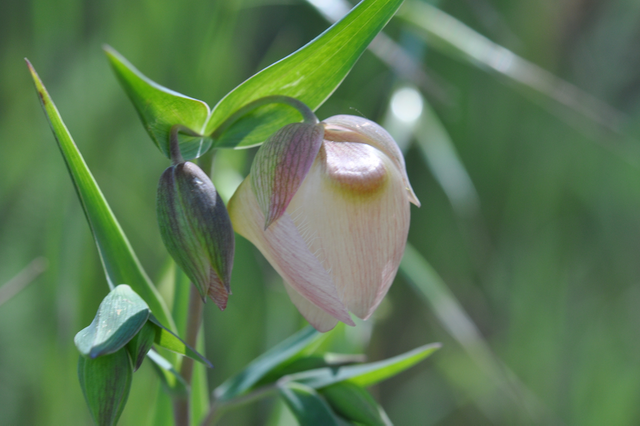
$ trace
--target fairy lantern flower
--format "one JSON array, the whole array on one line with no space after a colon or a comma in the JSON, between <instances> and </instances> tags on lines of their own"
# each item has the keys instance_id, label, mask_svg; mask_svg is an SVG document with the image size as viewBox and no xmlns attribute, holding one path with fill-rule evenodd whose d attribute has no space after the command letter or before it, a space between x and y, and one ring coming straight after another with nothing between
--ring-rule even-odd
<instances>
[{"instance_id":1,"label":"fairy lantern flower","mask_svg":"<svg viewBox=\"0 0 640 426\"><path fill-rule=\"evenodd\" d=\"M387 292L397 272L406 244L410 219L410 203L420 206L408 180L402 155L393 138L376 123L360 117L339 115L318 123L296 123L283 127L266 141L257 153L249 175L240 186L228 204L229 212L235 231L252 242L283 278L289 296L302 315L319 331L329 331L340 321L354 326L348 311L363 319L370 317Z\"/></svg>"},{"instance_id":2,"label":"fairy lantern flower","mask_svg":"<svg viewBox=\"0 0 640 426\"><path fill-rule=\"evenodd\" d=\"M176 138L172 142L172 165L164 171L159 182L157 197L157 213L162 239L170 255L195 285L204 301L208 295L221 310L225 310L230 291L229 287L233 262L235 239L229 216L224 204L210 179L196 164L182 160Z\"/></svg>"}]
</instances>

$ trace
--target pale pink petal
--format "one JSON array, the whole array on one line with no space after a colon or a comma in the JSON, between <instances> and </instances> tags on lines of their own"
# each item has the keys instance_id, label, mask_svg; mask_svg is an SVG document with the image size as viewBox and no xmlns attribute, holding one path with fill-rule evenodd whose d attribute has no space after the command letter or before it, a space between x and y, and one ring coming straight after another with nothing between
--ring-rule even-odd
<instances>
[{"instance_id":1,"label":"pale pink petal","mask_svg":"<svg viewBox=\"0 0 640 426\"><path fill-rule=\"evenodd\" d=\"M365 319L369 317L387 292L395 276L404 251L409 227L409 198L400 172L386 155L369 145L357 143L325 143L305 180L287 210L310 249L330 272L341 299L356 316Z\"/></svg>"},{"instance_id":2,"label":"pale pink petal","mask_svg":"<svg viewBox=\"0 0 640 426\"><path fill-rule=\"evenodd\" d=\"M319 150L323 140L323 128L322 124L304 123L293 123L283 127L266 140L257 153L251 168L251 181L257 201L263 214L266 218L264 228L268 228L270 224L279 219L285 211L292 197L294 196L309 170Z\"/></svg>"},{"instance_id":3,"label":"pale pink petal","mask_svg":"<svg viewBox=\"0 0 640 426\"><path fill-rule=\"evenodd\" d=\"M312 303L337 319L350 325L355 325L351 319L346 308L340 299L331 277L318 260L310 251L295 226L290 216L286 213L266 230L263 229L264 218L251 187L250 176L245 179L229 202L228 208L232 223L235 231L249 240L256 246L275 269L292 288Z\"/></svg>"},{"instance_id":4,"label":"pale pink petal","mask_svg":"<svg viewBox=\"0 0 640 426\"><path fill-rule=\"evenodd\" d=\"M353 142L371 145L385 154L391 159L398 170L400 171L405 187L409 194L409 201L420 208L420 203L413 190L408 179L403 155L396 143L386 130L376 123L362 117L347 115L337 115L324 120L325 126L325 132L324 139L328 141L341 142Z\"/></svg>"},{"instance_id":5,"label":"pale pink petal","mask_svg":"<svg viewBox=\"0 0 640 426\"><path fill-rule=\"evenodd\" d=\"M330 315L312 303L302 296L285 281L284 282L285 288L292 302L296 307L304 318L317 330L321 332L326 332L334 328L338 322L336 318Z\"/></svg>"}]
</instances>

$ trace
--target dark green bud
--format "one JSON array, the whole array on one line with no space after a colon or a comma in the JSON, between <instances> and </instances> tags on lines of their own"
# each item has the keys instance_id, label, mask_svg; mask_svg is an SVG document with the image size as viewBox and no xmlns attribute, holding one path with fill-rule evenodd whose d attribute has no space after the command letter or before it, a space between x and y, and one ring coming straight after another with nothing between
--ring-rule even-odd
<instances>
[{"instance_id":1,"label":"dark green bud","mask_svg":"<svg viewBox=\"0 0 640 426\"><path fill-rule=\"evenodd\" d=\"M162 239L170 255L196 286L204 300L209 296L221 310L225 309L230 291L229 285L231 276L235 243L234 234L227 210L209 177L197 166L190 162L181 162L166 169L160 179L157 200L157 213Z\"/></svg>"},{"instance_id":2,"label":"dark green bud","mask_svg":"<svg viewBox=\"0 0 640 426\"><path fill-rule=\"evenodd\" d=\"M97 426L115 426L126 404L131 386L133 370L129 355L126 349L123 348L114 353L93 359L79 356L78 369L79 381L90 412Z\"/></svg>"}]
</instances>

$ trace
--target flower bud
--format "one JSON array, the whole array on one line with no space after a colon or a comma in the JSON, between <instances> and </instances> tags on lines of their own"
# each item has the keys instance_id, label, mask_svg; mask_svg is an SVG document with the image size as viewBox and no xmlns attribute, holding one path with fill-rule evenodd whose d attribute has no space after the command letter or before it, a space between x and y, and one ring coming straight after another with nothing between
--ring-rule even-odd
<instances>
[{"instance_id":1,"label":"flower bud","mask_svg":"<svg viewBox=\"0 0 640 426\"><path fill-rule=\"evenodd\" d=\"M208 295L221 310L225 309L230 291L229 286L233 261L235 242L233 229L225 206L208 176L197 166L190 162L181 162L167 168L160 178L157 200L157 213L162 239L169 253L195 285L203 299Z\"/></svg>"},{"instance_id":2,"label":"flower bud","mask_svg":"<svg viewBox=\"0 0 640 426\"><path fill-rule=\"evenodd\" d=\"M420 206L408 180L402 154L392 137L380 126L364 118L342 115L327 119L319 125L301 124L286 126L267 140L256 156L250 173L229 202L229 211L235 230L254 244L282 277L289 296L303 316L319 331L329 331L339 321L354 326L349 312L364 320L370 317L389 289L397 272L405 247L409 228L410 203Z\"/></svg>"}]
</instances>

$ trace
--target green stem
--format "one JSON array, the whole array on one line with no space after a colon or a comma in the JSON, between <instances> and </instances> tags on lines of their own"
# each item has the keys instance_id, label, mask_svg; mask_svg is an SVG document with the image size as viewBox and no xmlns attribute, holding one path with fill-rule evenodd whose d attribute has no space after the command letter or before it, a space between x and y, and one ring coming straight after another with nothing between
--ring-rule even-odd
<instances>
[{"instance_id":1,"label":"green stem","mask_svg":"<svg viewBox=\"0 0 640 426\"><path fill-rule=\"evenodd\" d=\"M189 307L185 342L192 347L196 347L198 335L202 321L203 310L204 304L195 285L192 285L190 291ZM174 399L174 417L176 426L190 426L190 402L191 390L188 396ZM180 373L189 388L192 380L194 364L194 360L185 356L182 361Z\"/></svg>"},{"instance_id":2,"label":"green stem","mask_svg":"<svg viewBox=\"0 0 640 426\"><path fill-rule=\"evenodd\" d=\"M310 123L315 124L320 123L318 119L310 108L305 104L297 99L291 97L280 95L273 95L260 98L245 105L236 111L223 122L212 132L210 136L212 139L216 139L233 124L241 118L253 110L259 107L270 104L284 104L292 107L299 111L302 116L305 123Z\"/></svg>"},{"instance_id":3,"label":"green stem","mask_svg":"<svg viewBox=\"0 0 640 426\"><path fill-rule=\"evenodd\" d=\"M208 426L213 425L224 412L232 408L238 407L255 401L269 396L278 390L278 382L270 385L259 388L248 394L225 401L213 401L205 419L202 421L201 426Z\"/></svg>"},{"instance_id":4,"label":"green stem","mask_svg":"<svg viewBox=\"0 0 640 426\"><path fill-rule=\"evenodd\" d=\"M170 132L170 157L172 161L172 165L176 165L184 162L180 149L179 144L179 132L190 136L199 137L203 137L200 134L185 126L177 124L172 126Z\"/></svg>"}]
</instances>

